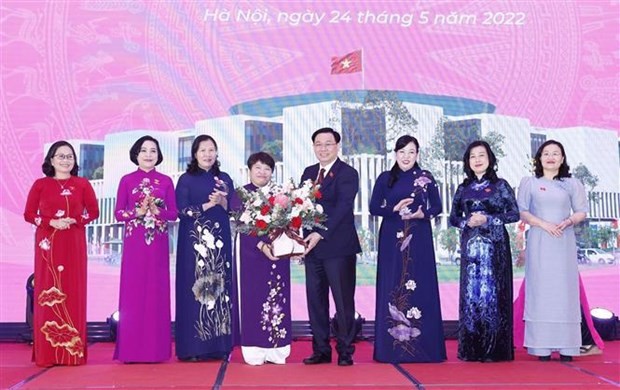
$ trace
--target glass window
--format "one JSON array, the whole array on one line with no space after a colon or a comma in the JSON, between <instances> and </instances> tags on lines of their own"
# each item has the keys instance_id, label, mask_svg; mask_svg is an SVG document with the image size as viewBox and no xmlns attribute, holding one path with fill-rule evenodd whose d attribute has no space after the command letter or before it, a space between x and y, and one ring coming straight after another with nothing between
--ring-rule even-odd
<instances>
[{"instance_id":1,"label":"glass window","mask_svg":"<svg viewBox=\"0 0 620 390\"><path fill-rule=\"evenodd\" d=\"M191 155L191 148L193 141L195 137L193 136L189 136L187 137L183 137L179 139L178 150L178 171L185 171L188 165L191 161L192 156Z\"/></svg>"},{"instance_id":2,"label":"glass window","mask_svg":"<svg viewBox=\"0 0 620 390\"><path fill-rule=\"evenodd\" d=\"M342 152L344 155L367 154L387 154L386 139L386 124L385 113L382 108L370 109L362 109L342 108L341 114L342 118L342 130L341 134L346 134L342 141Z\"/></svg>"},{"instance_id":3,"label":"glass window","mask_svg":"<svg viewBox=\"0 0 620 390\"><path fill-rule=\"evenodd\" d=\"M245 157L246 159L253 153L260 151L268 153L273 157L276 162L282 162L282 146L283 132L281 123L267 122L263 121L249 120L245 122L245 135L247 141L245 145Z\"/></svg>"},{"instance_id":4,"label":"glass window","mask_svg":"<svg viewBox=\"0 0 620 390\"><path fill-rule=\"evenodd\" d=\"M535 155L541 145L545 142L546 142L546 135L542 134L531 133L530 137L531 143L531 156L533 159Z\"/></svg>"},{"instance_id":5,"label":"glass window","mask_svg":"<svg viewBox=\"0 0 620 390\"><path fill-rule=\"evenodd\" d=\"M92 180L103 179L104 151L104 145L86 144L81 144L80 149L79 158L80 176Z\"/></svg>"},{"instance_id":6,"label":"glass window","mask_svg":"<svg viewBox=\"0 0 620 390\"><path fill-rule=\"evenodd\" d=\"M467 148L470 143L481 138L481 119L468 119L470 120L450 121L444 123L444 150L447 161L462 161L463 153Z\"/></svg>"}]
</instances>

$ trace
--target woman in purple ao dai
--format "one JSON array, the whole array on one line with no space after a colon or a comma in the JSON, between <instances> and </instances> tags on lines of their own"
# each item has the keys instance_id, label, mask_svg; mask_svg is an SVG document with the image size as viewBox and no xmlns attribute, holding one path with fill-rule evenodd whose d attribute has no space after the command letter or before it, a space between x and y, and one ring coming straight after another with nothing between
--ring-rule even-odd
<instances>
[{"instance_id":1,"label":"woman in purple ao dai","mask_svg":"<svg viewBox=\"0 0 620 390\"><path fill-rule=\"evenodd\" d=\"M239 288L241 350L245 363L252 365L260 365L266 363L284 364L290 353L291 336L290 277L290 258L279 259L273 256L268 236L257 237L240 233L236 259L240 269ZM243 187L247 192L262 191L268 196L275 162L271 156L263 151L250 155L247 163L250 173L250 183ZM241 211L242 205L236 204L232 207Z\"/></svg>"},{"instance_id":2,"label":"woman in purple ao dai","mask_svg":"<svg viewBox=\"0 0 620 390\"><path fill-rule=\"evenodd\" d=\"M170 177L156 171L155 166L159 165L163 160L158 141L150 136L144 136L137 140L130 150L130 160L139 167L135 172L123 176L118 187L115 216L118 221L125 223L121 269L118 333L114 358L126 363L147 362L160 362L168 360L171 354L171 329L169 249L168 223L177 219L177 210L173 183Z\"/></svg>"}]
</instances>

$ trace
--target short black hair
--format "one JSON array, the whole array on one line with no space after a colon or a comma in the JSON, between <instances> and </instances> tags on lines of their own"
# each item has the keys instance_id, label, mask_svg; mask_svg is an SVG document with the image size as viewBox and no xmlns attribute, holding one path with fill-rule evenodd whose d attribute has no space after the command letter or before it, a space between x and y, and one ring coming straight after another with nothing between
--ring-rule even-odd
<instances>
[{"instance_id":1,"label":"short black hair","mask_svg":"<svg viewBox=\"0 0 620 390\"><path fill-rule=\"evenodd\" d=\"M135 165L139 165L137 158L143 145L145 141L150 141L155 142L158 154L158 158L155 166L159 165L163 160L163 156L160 149L159 142L153 137L149 135L145 135L137 140L133 145L129 151L130 159Z\"/></svg>"},{"instance_id":2,"label":"short black hair","mask_svg":"<svg viewBox=\"0 0 620 390\"><path fill-rule=\"evenodd\" d=\"M469 144L463 156L463 170L466 176L463 182L464 186L477 179L477 177L471 168L469 160L470 160L470 154L473 148L481 146L485 148L489 160L489 164L483 177L493 183L497 182L498 178L496 173L497 169L497 159L489 144L485 141L481 140L476 140Z\"/></svg>"},{"instance_id":3,"label":"short black hair","mask_svg":"<svg viewBox=\"0 0 620 390\"><path fill-rule=\"evenodd\" d=\"M275 166L275 162L272 156L269 154L265 152L261 151L261 152L254 153L250 155L247 161L247 166L250 170L257 162L260 162L264 164L269 166L273 172Z\"/></svg>"},{"instance_id":4,"label":"short black hair","mask_svg":"<svg viewBox=\"0 0 620 390\"><path fill-rule=\"evenodd\" d=\"M52 144L49 149L44 159L42 166L42 171L46 177L53 177L55 174L55 169L51 163L51 160L55 155L58 149L63 146L66 146L70 148L74 157L74 166L70 172L71 176L77 176L79 169L77 161L77 156L73 147L70 143L64 140L59 140Z\"/></svg>"},{"instance_id":5,"label":"short black hair","mask_svg":"<svg viewBox=\"0 0 620 390\"><path fill-rule=\"evenodd\" d=\"M326 133L331 133L335 139L336 143L340 143L341 139L341 137L339 133L333 129L329 127L324 127L315 131L312 135L312 141L314 144L315 139L319 134Z\"/></svg>"},{"instance_id":6,"label":"short black hair","mask_svg":"<svg viewBox=\"0 0 620 390\"><path fill-rule=\"evenodd\" d=\"M192 144L191 149L191 160L187 167L186 172L192 174L196 174L203 170L199 166L196 156L201 143L206 141L210 141L214 144L216 151L219 151L217 143L214 138L209 135L201 134L195 138ZM216 159L210 170L211 173L215 176L220 176L220 163L216 156Z\"/></svg>"},{"instance_id":7,"label":"short black hair","mask_svg":"<svg viewBox=\"0 0 620 390\"><path fill-rule=\"evenodd\" d=\"M551 145L557 145L560 149L562 154L563 160L558 173L553 179L555 180L559 180L563 178L571 177L569 164L568 166L565 150L562 144L558 141L552 139L543 143L538 149L536 154L534 158L534 172L536 177L539 178L543 176L543 170L542 166L541 159L542 154L545 147Z\"/></svg>"}]
</instances>

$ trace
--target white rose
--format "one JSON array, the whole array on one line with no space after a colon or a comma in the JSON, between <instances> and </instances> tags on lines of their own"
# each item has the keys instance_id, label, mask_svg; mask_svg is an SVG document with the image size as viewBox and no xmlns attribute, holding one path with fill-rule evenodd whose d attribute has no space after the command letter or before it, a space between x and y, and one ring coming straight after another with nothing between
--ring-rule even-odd
<instances>
[{"instance_id":1,"label":"white rose","mask_svg":"<svg viewBox=\"0 0 620 390\"><path fill-rule=\"evenodd\" d=\"M416 289L417 285L414 280L408 280L405 285L406 289L411 290L413 290L412 291Z\"/></svg>"},{"instance_id":2,"label":"white rose","mask_svg":"<svg viewBox=\"0 0 620 390\"><path fill-rule=\"evenodd\" d=\"M252 219L250 213L251 212L246 211L244 212L243 212L239 219L241 223L248 224L250 223Z\"/></svg>"},{"instance_id":3,"label":"white rose","mask_svg":"<svg viewBox=\"0 0 620 390\"><path fill-rule=\"evenodd\" d=\"M213 235L206 229L204 229L202 236L202 240L205 241L207 247L211 249L215 249L215 239Z\"/></svg>"},{"instance_id":4,"label":"white rose","mask_svg":"<svg viewBox=\"0 0 620 390\"><path fill-rule=\"evenodd\" d=\"M207 252L207 251L206 247L202 244L194 244L194 250L198 252L201 256L201 257L206 258Z\"/></svg>"},{"instance_id":5,"label":"white rose","mask_svg":"<svg viewBox=\"0 0 620 390\"><path fill-rule=\"evenodd\" d=\"M420 319L422 315L421 311L417 307L413 307L407 311L407 317L410 318Z\"/></svg>"}]
</instances>

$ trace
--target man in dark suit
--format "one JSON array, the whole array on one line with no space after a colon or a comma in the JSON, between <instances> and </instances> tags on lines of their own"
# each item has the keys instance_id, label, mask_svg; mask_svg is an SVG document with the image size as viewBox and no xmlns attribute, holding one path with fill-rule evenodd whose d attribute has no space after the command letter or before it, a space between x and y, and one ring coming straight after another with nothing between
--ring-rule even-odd
<instances>
[{"instance_id":1,"label":"man in dark suit","mask_svg":"<svg viewBox=\"0 0 620 390\"><path fill-rule=\"evenodd\" d=\"M307 247L304 258L306 281L306 289L309 318L313 336L313 355L303 360L304 364L330 363L332 353L330 344L329 291L331 289L336 308L336 331L338 359L338 366L348 366L353 364L353 359L355 331L355 311L354 296L356 280L356 254L362 252L355 226L353 209L355 197L359 187L359 176L355 169L338 158L341 137L339 133L330 128L321 128L312 135L314 151L319 163L305 168L301 181L311 179L320 184L321 199L317 201L322 206L327 217L327 230L317 229L305 232Z\"/></svg>"}]
</instances>

